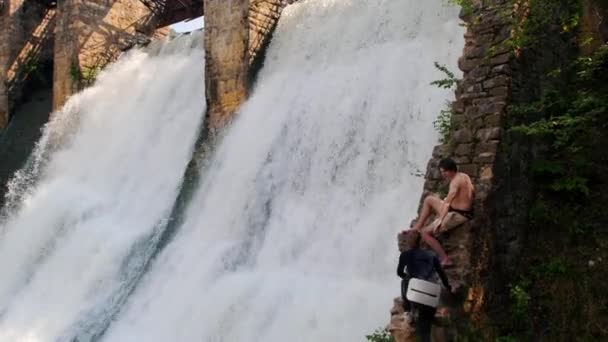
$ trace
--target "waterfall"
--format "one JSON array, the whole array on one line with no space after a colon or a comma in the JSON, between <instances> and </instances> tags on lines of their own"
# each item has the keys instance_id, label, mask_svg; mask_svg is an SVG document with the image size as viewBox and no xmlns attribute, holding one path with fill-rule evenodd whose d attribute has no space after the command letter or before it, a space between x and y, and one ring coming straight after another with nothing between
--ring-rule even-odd
<instances>
[{"instance_id":1,"label":"waterfall","mask_svg":"<svg viewBox=\"0 0 608 342\"><path fill-rule=\"evenodd\" d=\"M413 220L420 196L426 163L438 138L432 123L452 94L428 84L442 76L432 65L436 61L454 70L463 45L463 31L458 25L457 10L440 0L306 0L287 7L276 30L255 89L218 147L189 206L184 223L173 240L161 253L102 339L106 341L281 341L361 341L368 332L387 324L392 298L399 294L399 281L395 274L397 258L396 234Z\"/></svg>"},{"instance_id":2,"label":"waterfall","mask_svg":"<svg viewBox=\"0 0 608 342\"><path fill-rule=\"evenodd\" d=\"M177 196L185 168L190 159L205 109L202 38L200 33L127 53L100 75L94 86L70 98L65 107L53 115L28 163L10 182L6 208L0 227L0 341L88 341L103 330L131 291L155 249Z\"/></svg>"},{"instance_id":3,"label":"waterfall","mask_svg":"<svg viewBox=\"0 0 608 342\"><path fill-rule=\"evenodd\" d=\"M251 95L205 164L191 200L169 244L161 243L200 130L205 109L202 40L200 33L128 53L101 74L94 86L72 97L63 109L54 113L27 165L12 178L0 222L0 342L171 341L235 342L240 341L362 341L367 333L388 323L391 300L398 294L396 234L415 216L427 161L438 138L432 123L454 94L428 84L443 76L433 65L436 61L454 70L463 45L463 29L458 26L457 10L440 0L303 0L285 8Z\"/></svg>"}]
</instances>

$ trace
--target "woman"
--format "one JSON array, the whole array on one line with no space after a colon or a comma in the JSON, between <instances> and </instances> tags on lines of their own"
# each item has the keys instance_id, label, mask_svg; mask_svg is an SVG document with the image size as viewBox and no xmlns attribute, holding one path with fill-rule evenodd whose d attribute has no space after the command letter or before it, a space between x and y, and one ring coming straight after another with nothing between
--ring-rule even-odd
<instances>
[{"instance_id":1,"label":"woman","mask_svg":"<svg viewBox=\"0 0 608 342\"><path fill-rule=\"evenodd\" d=\"M418 316L416 330L419 337L422 342L430 342L431 327L435 316L436 308L416 303L411 303L406 299L407 286L410 278L415 278L430 281L437 272L444 286L448 291L453 292L446 275L437 257L426 250L420 249L421 233L415 230L410 230L406 235L406 244L408 249L401 253L397 270L397 274L402 280L402 294L405 311L410 311L413 304L418 311ZM407 274L404 272L407 266Z\"/></svg>"}]
</instances>

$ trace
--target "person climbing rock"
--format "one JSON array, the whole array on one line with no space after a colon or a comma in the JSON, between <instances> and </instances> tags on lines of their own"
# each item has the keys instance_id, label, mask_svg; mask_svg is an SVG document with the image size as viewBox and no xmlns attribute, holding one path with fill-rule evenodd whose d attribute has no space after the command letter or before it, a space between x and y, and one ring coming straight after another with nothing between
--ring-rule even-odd
<instances>
[{"instance_id":1,"label":"person climbing rock","mask_svg":"<svg viewBox=\"0 0 608 342\"><path fill-rule=\"evenodd\" d=\"M436 309L430 306L409 302L406 296L409 280L413 278L432 281L437 273L445 288L452 294L452 290L447 277L437 257L428 251L420 249L421 233L415 230L411 230L406 233L405 239L408 249L400 254L397 270L397 274L402 280L401 288L405 311L410 312L412 308L416 308L418 312L418 317L416 323L416 331L420 340L424 342L431 341L430 336L432 323L435 316ZM407 267L407 273L404 271Z\"/></svg>"},{"instance_id":2,"label":"person climbing rock","mask_svg":"<svg viewBox=\"0 0 608 342\"><path fill-rule=\"evenodd\" d=\"M412 229L422 232L422 238L438 255L444 268L454 265L440 244L433 236L450 230L472 219L474 215L473 210L473 203L475 190L470 178L467 174L458 171L456 163L451 158L447 158L440 161L438 166L443 177L449 181L449 191L445 199L441 200L437 195L429 195L424 199L420 215ZM430 224L424 227L423 226L434 212L437 218Z\"/></svg>"}]
</instances>

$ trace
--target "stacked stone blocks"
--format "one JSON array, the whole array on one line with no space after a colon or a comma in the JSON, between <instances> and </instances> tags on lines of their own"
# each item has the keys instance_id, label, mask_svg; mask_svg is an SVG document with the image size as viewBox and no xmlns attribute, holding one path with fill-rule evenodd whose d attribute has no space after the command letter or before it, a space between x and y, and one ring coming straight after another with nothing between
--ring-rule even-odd
<instances>
[{"instance_id":1,"label":"stacked stone blocks","mask_svg":"<svg viewBox=\"0 0 608 342\"><path fill-rule=\"evenodd\" d=\"M446 157L451 157L457 162L460 171L470 175L476 189L475 206L475 219L443 237L442 241L447 251L453 258L457 266L448 270L448 276L468 290L465 296L464 311L472 314L479 309L484 300L483 289L480 279L486 267L487 249L486 233L491 222L486 209L489 198L495 185L495 164L502 142L507 105L510 101L512 74L511 64L514 54L506 42L511 36L511 27L504 13L509 13L507 1L495 0L476 8L472 14L466 15L462 13L461 17L467 24L463 54L457 63L463 72L463 77L456 90L456 99L452 106L453 114L451 122L453 130L448 144L436 146L431 159L428 163L423 197L437 190L443 182L438 169L439 160Z\"/></svg>"},{"instance_id":2,"label":"stacked stone blocks","mask_svg":"<svg viewBox=\"0 0 608 342\"><path fill-rule=\"evenodd\" d=\"M448 309L448 321L455 323L462 320L465 316L475 319L481 310L486 297L482 280L487 268L489 244L487 233L492 222L486 209L497 181L495 177L495 166L503 141L506 112L511 93L513 51L505 44L511 33L510 20L504 16L511 10L506 0L491 0L483 4L477 3L473 13L461 13L461 18L467 25L463 54L458 61L459 68L464 74L456 89L456 100L452 103L451 132L449 142L435 147L427 167L422 199L432 193L445 193L446 185L438 169L439 161L443 158L450 157L456 161L460 171L470 176L476 189L475 206L475 219L441 236L440 241L456 265L446 271L451 282L462 289L457 298L446 302ZM447 327L435 327L436 332L448 339L457 335L457 324ZM396 340L400 342L410 340Z\"/></svg>"}]
</instances>

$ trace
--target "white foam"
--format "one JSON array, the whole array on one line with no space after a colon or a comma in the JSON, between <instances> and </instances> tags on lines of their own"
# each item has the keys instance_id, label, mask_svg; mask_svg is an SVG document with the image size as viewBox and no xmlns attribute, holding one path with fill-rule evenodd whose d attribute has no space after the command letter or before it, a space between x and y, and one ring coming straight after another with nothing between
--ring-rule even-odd
<instances>
[{"instance_id":1,"label":"white foam","mask_svg":"<svg viewBox=\"0 0 608 342\"><path fill-rule=\"evenodd\" d=\"M134 264L145 258L155 235L162 228L174 202L199 129L205 108L203 81L204 56L199 43L203 38L199 35L181 38L147 52L135 51L129 53L101 74L94 86L72 97L61 111L55 113L27 167L15 176L8 199L12 210L1 225L0 252L0 341L55 341L72 336L86 335L79 325L93 311L95 320L106 321L113 310L114 300L132 276Z\"/></svg>"},{"instance_id":2,"label":"white foam","mask_svg":"<svg viewBox=\"0 0 608 342\"><path fill-rule=\"evenodd\" d=\"M430 86L430 82L443 76L432 65L436 60L454 70L463 45L463 29L458 26L457 9L445 6L441 0L306 0L288 7L280 20L256 88L220 147L189 209L185 225L167 248L104 338L108 341L307 341L362 341L368 333L388 322L392 298L399 294L399 281L395 274L397 260L396 235L414 217L423 183L422 174L437 138L432 122L453 93Z\"/></svg>"}]
</instances>

